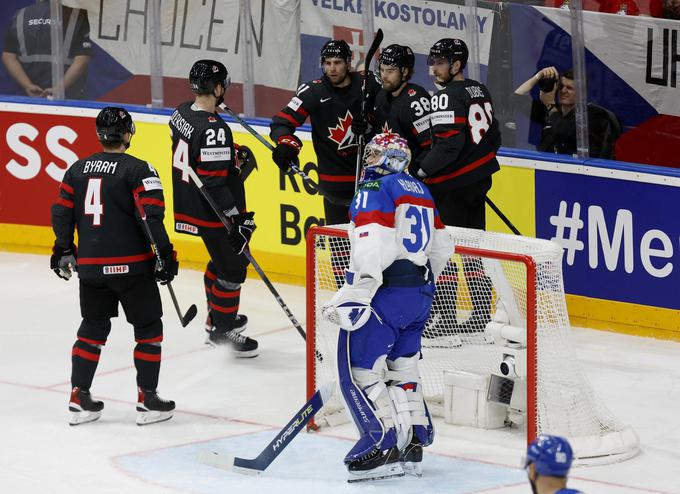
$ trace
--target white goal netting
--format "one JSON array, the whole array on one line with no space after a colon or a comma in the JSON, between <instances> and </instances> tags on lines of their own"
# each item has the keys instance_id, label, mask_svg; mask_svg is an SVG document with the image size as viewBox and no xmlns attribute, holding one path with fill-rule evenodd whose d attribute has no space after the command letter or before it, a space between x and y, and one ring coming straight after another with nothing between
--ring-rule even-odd
<instances>
[{"instance_id":1,"label":"white goal netting","mask_svg":"<svg viewBox=\"0 0 680 494\"><path fill-rule=\"evenodd\" d=\"M558 245L546 240L461 228L447 227L457 251L437 281L437 291L430 318L423 334L420 366L427 403L433 415L444 415L444 371L464 371L483 376L505 376L511 385L497 388L496 398L510 405L506 424L524 431L529 439L540 433L558 434L569 438L577 458L584 463L616 462L634 455L638 450L638 437L631 428L620 423L596 396L577 358L567 311L562 276L562 248ZM336 355L338 328L321 318L321 308L341 286L348 261L350 248L345 226L312 228L308 237L307 281L308 319L308 388L310 392L336 379ZM317 426L332 425L346 421L340 394L336 394L322 416L316 418ZM507 353L517 355L510 374L499 371ZM514 387L524 404L519 407L509 398ZM521 347L519 352L507 349ZM501 328L511 333L499 333Z\"/></svg>"}]
</instances>

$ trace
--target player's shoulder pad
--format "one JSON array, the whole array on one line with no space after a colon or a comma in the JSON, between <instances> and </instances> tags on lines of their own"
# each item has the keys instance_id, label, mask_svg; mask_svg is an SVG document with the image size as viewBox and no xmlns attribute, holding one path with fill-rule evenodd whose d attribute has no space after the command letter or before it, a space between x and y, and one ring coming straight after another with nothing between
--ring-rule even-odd
<instances>
[{"instance_id":1,"label":"player's shoulder pad","mask_svg":"<svg viewBox=\"0 0 680 494\"><path fill-rule=\"evenodd\" d=\"M419 98L424 96L429 99L430 95L426 89L416 84L409 83L405 88L406 95L410 98Z\"/></svg>"}]
</instances>

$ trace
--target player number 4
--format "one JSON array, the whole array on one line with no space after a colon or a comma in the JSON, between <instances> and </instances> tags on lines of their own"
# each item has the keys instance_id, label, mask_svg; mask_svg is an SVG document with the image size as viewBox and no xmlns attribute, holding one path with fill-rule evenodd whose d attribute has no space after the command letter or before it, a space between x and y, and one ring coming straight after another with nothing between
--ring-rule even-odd
<instances>
[{"instance_id":1,"label":"player number 4","mask_svg":"<svg viewBox=\"0 0 680 494\"><path fill-rule=\"evenodd\" d=\"M487 101L482 104L478 103L471 104L469 108L468 121L471 137L475 144L479 143L490 126L493 118L493 109L491 103Z\"/></svg>"},{"instance_id":2,"label":"player number 4","mask_svg":"<svg viewBox=\"0 0 680 494\"><path fill-rule=\"evenodd\" d=\"M93 226L101 226L101 217L103 214L103 205L101 201L101 190L102 178L90 178L88 181L84 204L84 214L92 216Z\"/></svg>"},{"instance_id":3,"label":"player number 4","mask_svg":"<svg viewBox=\"0 0 680 494\"><path fill-rule=\"evenodd\" d=\"M179 139L176 147L173 153L173 168L176 168L180 170L182 174L181 179L185 182L189 182L188 168L189 164L188 153L188 145L186 141Z\"/></svg>"}]
</instances>

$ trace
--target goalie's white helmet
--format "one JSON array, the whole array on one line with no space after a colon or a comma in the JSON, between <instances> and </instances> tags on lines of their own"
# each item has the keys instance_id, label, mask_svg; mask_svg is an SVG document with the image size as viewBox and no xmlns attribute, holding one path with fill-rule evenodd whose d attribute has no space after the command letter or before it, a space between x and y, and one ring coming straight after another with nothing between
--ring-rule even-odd
<instances>
[{"instance_id":1,"label":"goalie's white helmet","mask_svg":"<svg viewBox=\"0 0 680 494\"><path fill-rule=\"evenodd\" d=\"M382 175L398 173L402 172L409 165L411 158L411 153L406 140L397 134L391 133L382 133L374 136L366 146L363 157L366 168L373 170Z\"/></svg>"}]
</instances>

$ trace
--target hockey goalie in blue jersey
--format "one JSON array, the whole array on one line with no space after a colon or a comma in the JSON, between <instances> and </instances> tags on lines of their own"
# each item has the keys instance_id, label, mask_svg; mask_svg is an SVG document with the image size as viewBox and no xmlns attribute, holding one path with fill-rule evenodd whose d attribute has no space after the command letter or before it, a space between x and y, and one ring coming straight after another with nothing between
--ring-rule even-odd
<instances>
[{"instance_id":1,"label":"hockey goalie in blue jersey","mask_svg":"<svg viewBox=\"0 0 680 494\"><path fill-rule=\"evenodd\" d=\"M422 448L431 444L434 434L431 418L424 401L418 363L420 356L422 331L429 316L435 288L434 281L453 253L453 245L440 219L431 195L426 186L404 173L411 157L407 141L396 134L378 134L368 143L364 155L364 175L350 208L351 221L348 232L351 245L351 257L345 283L329 303L323 306L323 316L339 326L338 367L341 390L348 409L360 433L360 439L343 459L349 471L349 482L402 476L406 473L421 476Z\"/></svg>"}]
</instances>

